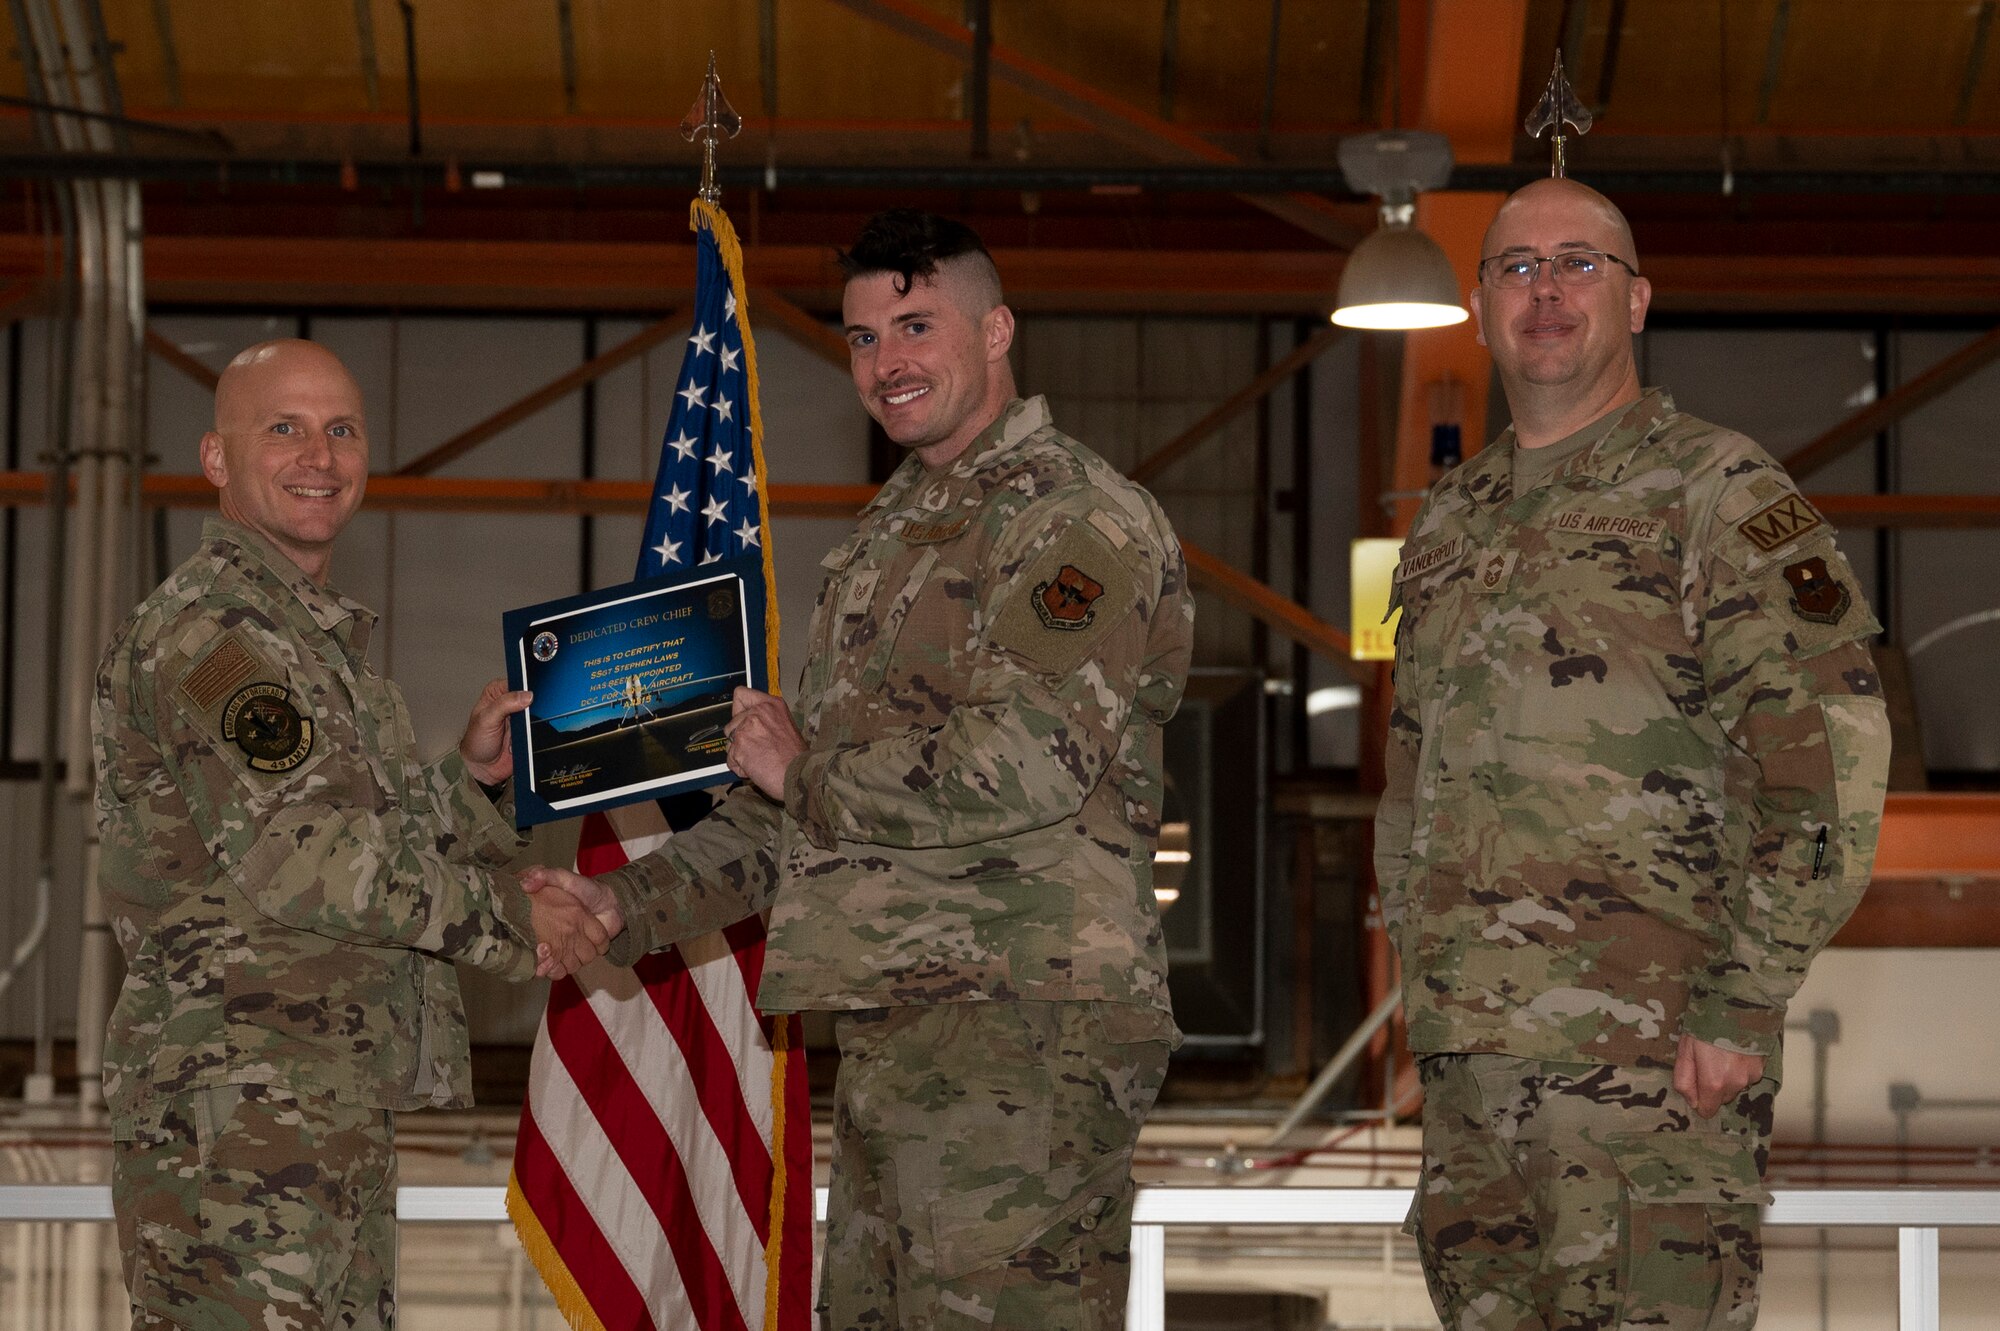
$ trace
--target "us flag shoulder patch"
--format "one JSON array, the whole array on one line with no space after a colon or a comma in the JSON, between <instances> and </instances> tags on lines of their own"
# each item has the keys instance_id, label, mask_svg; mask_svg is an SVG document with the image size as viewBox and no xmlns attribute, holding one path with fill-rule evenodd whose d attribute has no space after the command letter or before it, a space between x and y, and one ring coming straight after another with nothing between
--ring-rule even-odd
<instances>
[{"instance_id":1,"label":"us flag shoulder patch","mask_svg":"<svg viewBox=\"0 0 2000 1331\"><path fill-rule=\"evenodd\" d=\"M179 687L200 712L207 712L226 695L260 669L264 663L244 643L240 633L232 631L223 637L217 646L182 678Z\"/></svg>"}]
</instances>

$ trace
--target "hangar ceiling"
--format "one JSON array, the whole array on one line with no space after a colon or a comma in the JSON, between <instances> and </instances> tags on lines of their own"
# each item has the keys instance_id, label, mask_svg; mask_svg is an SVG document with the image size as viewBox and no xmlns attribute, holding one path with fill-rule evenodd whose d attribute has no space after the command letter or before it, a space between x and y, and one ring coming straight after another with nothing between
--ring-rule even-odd
<instances>
[{"instance_id":1,"label":"hangar ceiling","mask_svg":"<svg viewBox=\"0 0 2000 1331\"><path fill-rule=\"evenodd\" d=\"M1429 51L1447 36L1474 53L1453 75L1519 110L1532 103L1559 47L1598 127L1571 150L1574 175L1604 182L1632 215L1643 253L1672 261L1757 256L1777 291L1747 299L1738 280L1660 284L1703 304L1966 310L2000 309L2000 272L1986 254L2000 211L2000 76L1992 0L1548 0L1466 7L1393 0L742 0L329 0L279 6L252 0L103 0L103 29L129 125L119 163L51 162L25 106L0 107L0 229L37 231L29 181L53 174L124 171L144 178L150 236L682 244L681 214L696 156L676 130L712 49L746 129L726 153L731 205L752 245L827 247L886 199L928 204L972 216L995 246L1036 251L1298 256L1275 283L1316 287L1341 250L1374 224L1371 204L1346 192L1331 164L1341 135L1425 119ZM1458 185L1493 189L1541 170L1542 151L1518 131L1496 161L1462 164ZM1188 286L1188 307L1260 305L1257 289L1203 296L1203 262L1149 264L1153 293ZM0 68L0 95L28 98L19 42ZM1048 277L1091 305L1091 274ZM1142 291L1119 289L1096 304L1143 306ZM500 169L506 188L475 188L481 170Z\"/></svg>"}]
</instances>

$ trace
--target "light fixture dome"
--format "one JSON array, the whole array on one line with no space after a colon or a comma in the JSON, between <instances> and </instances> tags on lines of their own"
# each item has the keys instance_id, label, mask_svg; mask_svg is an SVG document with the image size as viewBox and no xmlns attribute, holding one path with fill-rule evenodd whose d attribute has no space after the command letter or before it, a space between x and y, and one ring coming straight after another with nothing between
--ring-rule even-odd
<instances>
[{"instance_id":1,"label":"light fixture dome","mask_svg":"<svg viewBox=\"0 0 2000 1331\"><path fill-rule=\"evenodd\" d=\"M1337 155L1350 189L1381 196L1381 227L1356 245L1343 270L1332 321L1346 327L1395 330L1440 327L1460 323L1469 317L1448 259L1433 240L1413 228L1415 194L1447 185L1454 164L1449 142L1442 134L1415 130L1395 130L1344 138Z\"/></svg>"},{"instance_id":2,"label":"light fixture dome","mask_svg":"<svg viewBox=\"0 0 2000 1331\"><path fill-rule=\"evenodd\" d=\"M1460 301L1456 277L1445 254L1432 238L1404 223L1388 223L1358 243L1343 268L1332 323L1359 329L1394 330L1440 327L1461 323L1470 316Z\"/></svg>"}]
</instances>

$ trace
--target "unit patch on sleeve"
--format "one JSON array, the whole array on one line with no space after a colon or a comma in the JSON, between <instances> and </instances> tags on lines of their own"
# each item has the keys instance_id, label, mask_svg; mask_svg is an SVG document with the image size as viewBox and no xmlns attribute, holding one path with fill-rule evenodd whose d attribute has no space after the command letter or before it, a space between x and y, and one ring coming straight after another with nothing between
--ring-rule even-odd
<instances>
[{"instance_id":1,"label":"unit patch on sleeve","mask_svg":"<svg viewBox=\"0 0 2000 1331\"><path fill-rule=\"evenodd\" d=\"M1086 629L1095 617L1094 606L1104 592L1103 584L1072 564L1064 564L1051 579L1039 583L1033 590L1035 611L1046 628L1068 631Z\"/></svg>"},{"instance_id":2,"label":"unit patch on sleeve","mask_svg":"<svg viewBox=\"0 0 2000 1331\"><path fill-rule=\"evenodd\" d=\"M1852 597L1846 586L1831 575L1823 557L1811 557L1786 566L1782 573L1792 588L1792 603L1796 614L1802 619L1818 624L1835 625L1844 617L1852 603Z\"/></svg>"},{"instance_id":3,"label":"unit patch on sleeve","mask_svg":"<svg viewBox=\"0 0 2000 1331\"><path fill-rule=\"evenodd\" d=\"M1737 524L1737 530L1759 550L1769 554L1824 525L1824 520L1802 496L1796 493L1788 493Z\"/></svg>"},{"instance_id":4,"label":"unit patch on sleeve","mask_svg":"<svg viewBox=\"0 0 2000 1331\"><path fill-rule=\"evenodd\" d=\"M252 770L281 774L297 767L311 754L315 734L312 719L303 715L290 700L288 688L278 683L258 682L243 687L233 694L221 712L222 737L242 749Z\"/></svg>"},{"instance_id":5,"label":"unit patch on sleeve","mask_svg":"<svg viewBox=\"0 0 2000 1331\"><path fill-rule=\"evenodd\" d=\"M1134 575L1100 532L1087 523L1077 523L1065 529L1018 580L994 619L991 635L994 644L1015 653L1054 673L1071 672L1091 655L1101 637L1129 614L1138 600Z\"/></svg>"}]
</instances>

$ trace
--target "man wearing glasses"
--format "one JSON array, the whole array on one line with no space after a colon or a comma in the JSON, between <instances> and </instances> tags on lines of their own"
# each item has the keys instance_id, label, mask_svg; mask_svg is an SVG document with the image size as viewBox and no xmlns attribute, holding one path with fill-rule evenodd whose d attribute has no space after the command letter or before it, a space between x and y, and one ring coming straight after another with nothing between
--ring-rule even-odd
<instances>
[{"instance_id":1,"label":"man wearing glasses","mask_svg":"<svg viewBox=\"0 0 2000 1331\"><path fill-rule=\"evenodd\" d=\"M1514 425L1434 487L1404 547L1394 596L1403 609L1376 862L1385 913L1404 962L1406 1015L1425 1090L1423 1176L1410 1222L1443 1324L1467 1330L1753 1325L1760 1263L1758 1214L1786 1007L1813 956L1852 911L1869 879L1888 769L1888 722L1867 642L1879 629L1825 522L1771 457L1745 437L1678 412L1665 390L1641 390L1633 350L1651 298L1626 221L1608 200L1576 182L1551 178L1512 195L1488 232L1471 307L1500 376Z\"/></svg>"}]
</instances>

